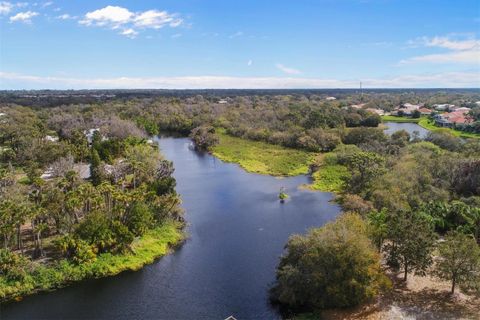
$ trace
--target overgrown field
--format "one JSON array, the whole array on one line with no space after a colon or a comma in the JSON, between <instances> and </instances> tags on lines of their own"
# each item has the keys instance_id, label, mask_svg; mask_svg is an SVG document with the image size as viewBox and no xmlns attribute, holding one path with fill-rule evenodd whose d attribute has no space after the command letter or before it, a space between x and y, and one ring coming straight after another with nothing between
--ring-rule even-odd
<instances>
[{"instance_id":1,"label":"overgrown field","mask_svg":"<svg viewBox=\"0 0 480 320\"><path fill-rule=\"evenodd\" d=\"M219 139L219 144L214 147L212 151L215 156L224 161L237 163L248 172L278 176L291 176L303 174L308 174L310 165L315 155L314 153L296 149L291 149L280 146L257 141L253 141L230 136L221 132L218 133Z\"/></svg>"}]
</instances>

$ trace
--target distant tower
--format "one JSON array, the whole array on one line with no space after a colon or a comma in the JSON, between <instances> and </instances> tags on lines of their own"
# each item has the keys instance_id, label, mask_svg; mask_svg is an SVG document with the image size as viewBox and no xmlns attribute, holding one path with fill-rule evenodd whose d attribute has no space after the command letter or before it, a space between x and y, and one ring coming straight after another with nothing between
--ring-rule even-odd
<instances>
[{"instance_id":1,"label":"distant tower","mask_svg":"<svg viewBox=\"0 0 480 320\"><path fill-rule=\"evenodd\" d=\"M361 97L361 101L363 101L363 94L362 83L360 80L360 89Z\"/></svg>"}]
</instances>

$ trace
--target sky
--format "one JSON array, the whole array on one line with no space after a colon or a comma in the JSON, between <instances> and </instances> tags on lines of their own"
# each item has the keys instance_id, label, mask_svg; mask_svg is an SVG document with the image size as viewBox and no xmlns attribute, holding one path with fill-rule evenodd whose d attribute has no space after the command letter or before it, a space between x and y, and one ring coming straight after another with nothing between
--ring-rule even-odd
<instances>
[{"instance_id":1,"label":"sky","mask_svg":"<svg viewBox=\"0 0 480 320\"><path fill-rule=\"evenodd\" d=\"M358 88L361 81L364 88L480 88L480 1L474 0L212 0L114 1L63 0L20 2L0 0L0 89L31 89L190 88Z\"/></svg>"}]
</instances>

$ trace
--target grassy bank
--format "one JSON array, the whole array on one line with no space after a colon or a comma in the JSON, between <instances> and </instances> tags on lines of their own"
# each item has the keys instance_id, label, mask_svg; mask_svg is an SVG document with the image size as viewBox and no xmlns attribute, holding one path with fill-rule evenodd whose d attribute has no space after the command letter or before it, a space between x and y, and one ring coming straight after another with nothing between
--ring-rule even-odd
<instances>
[{"instance_id":1,"label":"grassy bank","mask_svg":"<svg viewBox=\"0 0 480 320\"><path fill-rule=\"evenodd\" d=\"M326 192L333 192L338 193L342 191L344 187L344 179L350 176L348 170L344 165L333 164L331 165L324 165L317 171L312 174L313 182L312 184L307 186L310 190L316 190Z\"/></svg>"},{"instance_id":2,"label":"grassy bank","mask_svg":"<svg viewBox=\"0 0 480 320\"><path fill-rule=\"evenodd\" d=\"M381 116L382 121L385 122L389 122L408 123L419 123L419 121L423 118L414 118L398 116L386 115L385 116Z\"/></svg>"},{"instance_id":3,"label":"grassy bank","mask_svg":"<svg viewBox=\"0 0 480 320\"><path fill-rule=\"evenodd\" d=\"M302 150L292 149L257 141L248 140L230 136L221 132L218 133L219 139L219 144L214 147L212 151L215 156L223 161L237 163L248 172L278 176L292 176L302 174L307 174L309 171L309 166L316 154Z\"/></svg>"},{"instance_id":4,"label":"grassy bank","mask_svg":"<svg viewBox=\"0 0 480 320\"><path fill-rule=\"evenodd\" d=\"M464 132L464 131L457 130L450 128L442 128L435 126L434 121L430 120L427 118L422 118L418 123L420 126L428 130L432 131L436 131L440 130L447 131L453 135L458 137L465 138L480 138L480 134Z\"/></svg>"},{"instance_id":5,"label":"grassy bank","mask_svg":"<svg viewBox=\"0 0 480 320\"><path fill-rule=\"evenodd\" d=\"M281 146L229 136L222 132L218 132L219 144L213 148L213 154L218 158L224 161L236 163L248 172L278 176L290 176L302 174L308 174L310 165L316 163L319 169L312 174L313 184L302 186L308 189L326 192L342 192L344 177L348 177L348 171L346 167L336 164L324 163L323 161L325 154L318 154L296 149L285 148Z\"/></svg>"},{"instance_id":6,"label":"grassy bank","mask_svg":"<svg viewBox=\"0 0 480 320\"><path fill-rule=\"evenodd\" d=\"M109 253L105 254L100 254L95 261L87 264L76 265L64 259L48 265L35 264L27 273L23 280L19 281L8 281L4 278L0 276L0 301L16 299L36 292L52 290L66 285L72 282L88 279L115 275L127 270L138 270L147 264L154 262L154 260L168 253L170 247L181 242L184 237L180 223L170 221L157 228L149 231L140 238L135 240L131 246L132 252L124 254L113 255Z\"/></svg>"}]
</instances>

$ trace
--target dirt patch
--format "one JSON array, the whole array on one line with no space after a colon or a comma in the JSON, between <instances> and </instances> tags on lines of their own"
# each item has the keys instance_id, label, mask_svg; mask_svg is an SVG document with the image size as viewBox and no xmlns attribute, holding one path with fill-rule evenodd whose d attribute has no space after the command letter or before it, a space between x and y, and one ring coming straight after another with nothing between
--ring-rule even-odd
<instances>
[{"instance_id":1,"label":"dirt patch","mask_svg":"<svg viewBox=\"0 0 480 320\"><path fill-rule=\"evenodd\" d=\"M429 276L422 277L409 274L409 280L405 282L401 279L401 275L390 273L389 275L393 283L393 289L383 294L374 301L356 308L347 310L328 310L322 313L322 319L330 319L334 320L341 319L384 320L408 320L412 319L421 320L465 319L480 320L480 298L464 294L459 290L453 295L450 294L450 283L433 278Z\"/></svg>"}]
</instances>

